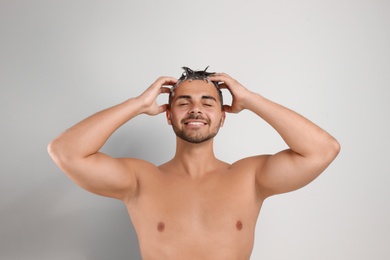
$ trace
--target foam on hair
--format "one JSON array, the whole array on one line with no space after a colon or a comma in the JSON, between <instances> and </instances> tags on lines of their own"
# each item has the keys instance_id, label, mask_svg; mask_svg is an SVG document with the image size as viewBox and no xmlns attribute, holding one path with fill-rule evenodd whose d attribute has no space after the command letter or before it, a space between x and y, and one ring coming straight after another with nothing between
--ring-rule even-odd
<instances>
[{"instance_id":1,"label":"foam on hair","mask_svg":"<svg viewBox=\"0 0 390 260\"><path fill-rule=\"evenodd\" d=\"M174 95L174 91L176 87L178 87L183 81L190 80L188 81L197 80L203 80L207 82L212 82L218 91L221 101L221 105L222 107L223 101L222 93L218 85L218 82L212 81L209 80L208 77L215 74L215 72L207 72L207 70L209 66L208 66L203 70L201 70L195 71L187 67L181 67L184 71L181 76L178 80L176 84L171 88L170 96L169 97L169 104L171 100L171 99Z\"/></svg>"}]
</instances>

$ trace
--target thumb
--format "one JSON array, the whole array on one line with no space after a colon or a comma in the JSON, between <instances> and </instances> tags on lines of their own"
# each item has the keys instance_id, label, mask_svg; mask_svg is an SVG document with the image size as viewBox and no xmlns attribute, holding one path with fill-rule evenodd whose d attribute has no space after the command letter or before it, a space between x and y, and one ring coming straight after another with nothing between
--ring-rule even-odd
<instances>
[{"instance_id":1,"label":"thumb","mask_svg":"<svg viewBox=\"0 0 390 260\"><path fill-rule=\"evenodd\" d=\"M162 104L164 105L160 105L158 108L158 114L165 112L168 108L168 104Z\"/></svg>"}]
</instances>

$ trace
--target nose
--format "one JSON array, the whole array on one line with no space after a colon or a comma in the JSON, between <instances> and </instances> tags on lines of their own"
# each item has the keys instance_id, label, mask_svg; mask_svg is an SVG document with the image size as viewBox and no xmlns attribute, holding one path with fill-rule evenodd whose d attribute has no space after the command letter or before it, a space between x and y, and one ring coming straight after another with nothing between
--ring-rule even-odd
<instances>
[{"instance_id":1,"label":"nose","mask_svg":"<svg viewBox=\"0 0 390 260\"><path fill-rule=\"evenodd\" d=\"M190 114L201 114L202 112L200 106L197 104L193 104L191 107L191 109L189 111Z\"/></svg>"}]
</instances>

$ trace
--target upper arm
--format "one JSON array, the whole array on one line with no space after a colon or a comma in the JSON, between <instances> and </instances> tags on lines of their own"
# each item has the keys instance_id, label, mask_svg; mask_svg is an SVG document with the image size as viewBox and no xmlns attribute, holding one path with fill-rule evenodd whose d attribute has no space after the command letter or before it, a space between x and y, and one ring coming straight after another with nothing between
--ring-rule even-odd
<instances>
[{"instance_id":1,"label":"upper arm","mask_svg":"<svg viewBox=\"0 0 390 260\"><path fill-rule=\"evenodd\" d=\"M53 158L59 167L77 184L83 188L93 193L104 196L125 200L135 194L137 189L137 169L142 169L142 161L137 159L123 158L113 158L103 153L98 152L98 153L82 158L74 158L68 159Z\"/></svg>"},{"instance_id":2,"label":"upper arm","mask_svg":"<svg viewBox=\"0 0 390 260\"><path fill-rule=\"evenodd\" d=\"M258 166L256 170L256 181L259 188L259 192L264 198L272 195L289 192L301 188L308 184L321 174L330 163L329 159L319 156L305 157L289 149L288 149L273 155L266 156Z\"/></svg>"}]
</instances>

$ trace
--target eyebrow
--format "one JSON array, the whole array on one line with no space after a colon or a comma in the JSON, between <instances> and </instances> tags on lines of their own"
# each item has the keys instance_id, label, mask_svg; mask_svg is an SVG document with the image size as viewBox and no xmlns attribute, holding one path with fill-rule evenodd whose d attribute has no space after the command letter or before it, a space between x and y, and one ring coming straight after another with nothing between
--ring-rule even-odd
<instances>
[{"instance_id":1,"label":"eyebrow","mask_svg":"<svg viewBox=\"0 0 390 260\"><path fill-rule=\"evenodd\" d=\"M193 98L189 95L181 95L177 97L176 100L182 99L186 99L190 100ZM204 95L200 98L203 99L212 100L217 101L213 96L205 95Z\"/></svg>"},{"instance_id":2,"label":"eyebrow","mask_svg":"<svg viewBox=\"0 0 390 260\"><path fill-rule=\"evenodd\" d=\"M215 101L216 102L217 101L214 97L210 96L208 96L204 95L203 97L202 95L202 99L210 99Z\"/></svg>"}]
</instances>

